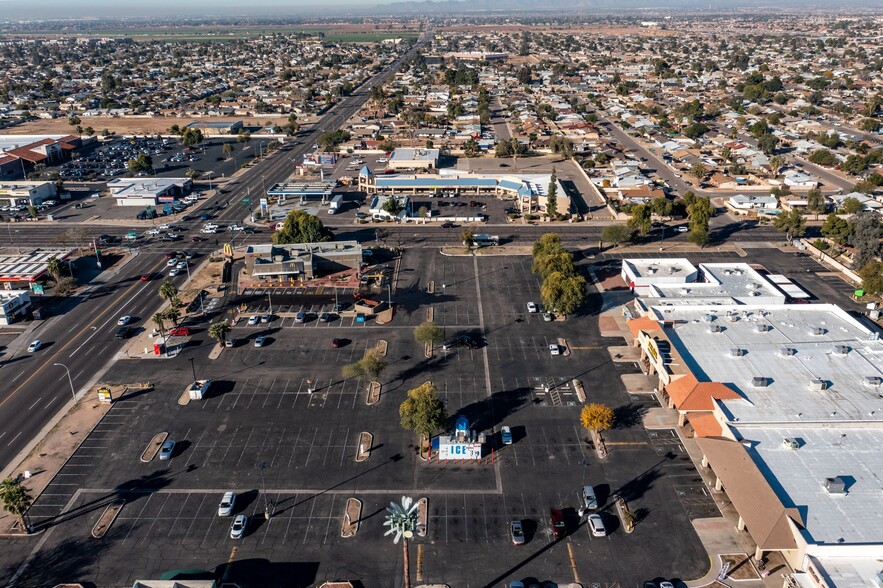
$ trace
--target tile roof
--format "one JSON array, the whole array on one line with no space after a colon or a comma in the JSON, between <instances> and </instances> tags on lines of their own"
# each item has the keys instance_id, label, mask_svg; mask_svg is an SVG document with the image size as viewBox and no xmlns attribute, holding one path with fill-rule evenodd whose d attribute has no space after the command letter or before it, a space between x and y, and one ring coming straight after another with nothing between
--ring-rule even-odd
<instances>
[{"instance_id":1,"label":"tile roof","mask_svg":"<svg viewBox=\"0 0 883 588\"><path fill-rule=\"evenodd\" d=\"M699 382L693 374L688 374L669 383L665 389L674 402L677 410L688 411L695 410L708 411L714 408L714 400L730 400L741 399L740 395L725 385L717 382Z\"/></svg>"}]
</instances>

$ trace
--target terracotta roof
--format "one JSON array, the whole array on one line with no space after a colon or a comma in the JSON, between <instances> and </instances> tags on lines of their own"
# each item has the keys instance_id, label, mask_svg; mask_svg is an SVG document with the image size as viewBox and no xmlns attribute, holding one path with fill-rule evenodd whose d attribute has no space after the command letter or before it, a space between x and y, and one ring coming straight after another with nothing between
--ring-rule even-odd
<instances>
[{"instance_id":1,"label":"terracotta roof","mask_svg":"<svg viewBox=\"0 0 883 588\"><path fill-rule=\"evenodd\" d=\"M644 316L636 319L627 320L627 323L632 333L633 337L637 338L639 331L651 331L660 330L661 328L657 320Z\"/></svg>"},{"instance_id":2,"label":"terracotta roof","mask_svg":"<svg viewBox=\"0 0 883 588\"><path fill-rule=\"evenodd\" d=\"M716 382L699 382L693 374L689 373L684 376L673 381L666 386L666 391L674 402L675 407L682 411L711 411L714 407L713 400L738 399L742 397L726 385Z\"/></svg>"},{"instance_id":3,"label":"terracotta roof","mask_svg":"<svg viewBox=\"0 0 883 588\"><path fill-rule=\"evenodd\" d=\"M48 159L46 155L36 152L31 151L25 148L14 149L6 151L5 154L29 161L34 162L39 162Z\"/></svg>"},{"instance_id":4,"label":"terracotta roof","mask_svg":"<svg viewBox=\"0 0 883 588\"><path fill-rule=\"evenodd\" d=\"M708 460L714 472L723 484L728 497L745 524L753 540L762 550L778 550L795 549L797 546L791 524L802 527L804 523L797 509L784 506L745 448L741 443L725 439L708 437L695 440L700 449Z\"/></svg>"},{"instance_id":5,"label":"terracotta roof","mask_svg":"<svg viewBox=\"0 0 883 588\"><path fill-rule=\"evenodd\" d=\"M695 433L696 437L721 437L723 432L721 425L711 412L703 412L694 412L689 415L689 422Z\"/></svg>"}]
</instances>

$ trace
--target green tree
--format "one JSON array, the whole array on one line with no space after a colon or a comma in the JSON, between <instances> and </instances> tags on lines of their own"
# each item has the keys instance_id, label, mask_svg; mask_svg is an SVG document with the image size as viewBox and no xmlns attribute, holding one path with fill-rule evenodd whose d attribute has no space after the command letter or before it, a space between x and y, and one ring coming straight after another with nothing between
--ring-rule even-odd
<instances>
[{"instance_id":1,"label":"green tree","mask_svg":"<svg viewBox=\"0 0 883 588\"><path fill-rule=\"evenodd\" d=\"M234 150L234 148L232 144L228 142L225 142L222 148L222 151L224 155L228 160L232 154Z\"/></svg>"},{"instance_id":2,"label":"green tree","mask_svg":"<svg viewBox=\"0 0 883 588\"><path fill-rule=\"evenodd\" d=\"M824 197L820 189L818 188L813 188L808 191L806 196L807 200L807 210L817 214L824 213L826 209L826 205Z\"/></svg>"},{"instance_id":3,"label":"green tree","mask_svg":"<svg viewBox=\"0 0 883 588\"><path fill-rule=\"evenodd\" d=\"M274 244L311 243L331 241L332 237L331 233L324 226L320 219L301 210L293 210L287 216L280 230L278 227L272 238Z\"/></svg>"},{"instance_id":4,"label":"green tree","mask_svg":"<svg viewBox=\"0 0 883 588\"><path fill-rule=\"evenodd\" d=\"M691 230L701 229L708 233L709 227L709 221L715 211L714 207L708 198L702 197L692 197L687 207L687 211ZM689 199L685 195L685 202Z\"/></svg>"},{"instance_id":5,"label":"green tree","mask_svg":"<svg viewBox=\"0 0 883 588\"><path fill-rule=\"evenodd\" d=\"M611 429L614 423L615 417L614 411L608 406L598 403L590 403L582 408L580 415L580 424L587 429L599 433Z\"/></svg>"},{"instance_id":6,"label":"green tree","mask_svg":"<svg viewBox=\"0 0 883 588\"><path fill-rule=\"evenodd\" d=\"M853 259L855 268L860 268L881 255L883 248L881 244L881 227L879 215L875 212L869 211L863 211L853 215L849 220L852 232L850 238L850 245L856 249Z\"/></svg>"},{"instance_id":7,"label":"green tree","mask_svg":"<svg viewBox=\"0 0 883 588\"><path fill-rule=\"evenodd\" d=\"M177 326L181 316L181 311L179 306L173 302L172 305L167 309L164 312L165 317L172 322L173 326Z\"/></svg>"},{"instance_id":8,"label":"green tree","mask_svg":"<svg viewBox=\"0 0 883 588\"><path fill-rule=\"evenodd\" d=\"M778 175L779 171L784 164L784 158L779 155L774 155L769 158L770 166L773 175Z\"/></svg>"},{"instance_id":9,"label":"green tree","mask_svg":"<svg viewBox=\"0 0 883 588\"><path fill-rule=\"evenodd\" d=\"M464 155L468 158L472 158L478 156L480 153L480 147L478 143L474 138L469 138L464 144Z\"/></svg>"},{"instance_id":10,"label":"green tree","mask_svg":"<svg viewBox=\"0 0 883 588\"><path fill-rule=\"evenodd\" d=\"M795 237L802 237L806 230L804 219L802 214L799 210L794 209L777 215L773 220L773 226L781 232L785 233L787 239L790 244Z\"/></svg>"},{"instance_id":11,"label":"green tree","mask_svg":"<svg viewBox=\"0 0 883 588\"><path fill-rule=\"evenodd\" d=\"M877 259L873 259L864 264L857 272L862 279L862 286L867 294L877 294L883 292L883 263Z\"/></svg>"},{"instance_id":12,"label":"green tree","mask_svg":"<svg viewBox=\"0 0 883 588\"><path fill-rule=\"evenodd\" d=\"M851 233L851 228L849 224L846 220L839 217L835 214L831 213L827 217L825 222L820 230L822 235L840 245L847 245Z\"/></svg>"},{"instance_id":13,"label":"green tree","mask_svg":"<svg viewBox=\"0 0 883 588\"><path fill-rule=\"evenodd\" d=\"M702 247L708 244L710 239L709 235L709 231L706 224L706 226L700 226L691 229L688 235L689 241L698 246Z\"/></svg>"},{"instance_id":14,"label":"green tree","mask_svg":"<svg viewBox=\"0 0 883 588\"><path fill-rule=\"evenodd\" d=\"M68 119L68 124L73 127L77 127L77 126L81 125L81 120L79 116L75 115L71 115Z\"/></svg>"},{"instance_id":15,"label":"green tree","mask_svg":"<svg viewBox=\"0 0 883 588\"><path fill-rule=\"evenodd\" d=\"M768 133L761 136L758 140L758 145L765 154L770 154L774 152L777 147L779 143L779 139L774 134Z\"/></svg>"},{"instance_id":16,"label":"green tree","mask_svg":"<svg viewBox=\"0 0 883 588\"><path fill-rule=\"evenodd\" d=\"M465 246L470 248L474 246L474 234L473 230L469 227L465 227L461 232L461 240Z\"/></svg>"},{"instance_id":17,"label":"green tree","mask_svg":"<svg viewBox=\"0 0 883 588\"><path fill-rule=\"evenodd\" d=\"M194 168L188 168L188 169L185 173L186 176L192 180L194 180L202 175L202 172Z\"/></svg>"},{"instance_id":18,"label":"green tree","mask_svg":"<svg viewBox=\"0 0 883 588\"><path fill-rule=\"evenodd\" d=\"M404 206L401 200L398 197L392 196L383 204L382 209L386 212L393 217L398 217L400 213L404 210Z\"/></svg>"},{"instance_id":19,"label":"green tree","mask_svg":"<svg viewBox=\"0 0 883 588\"><path fill-rule=\"evenodd\" d=\"M633 240L634 230L625 225L619 224L615 225L608 225L603 228L601 234L601 239L603 242L612 243L615 245Z\"/></svg>"},{"instance_id":20,"label":"green tree","mask_svg":"<svg viewBox=\"0 0 883 588\"><path fill-rule=\"evenodd\" d=\"M841 202L841 207L846 214L855 214L865 209L861 201L854 197L848 197Z\"/></svg>"},{"instance_id":21,"label":"green tree","mask_svg":"<svg viewBox=\"0 0 883 588\"><path fill-rule=\"evenodd\" d=\"M209 328L208 332L209 336L223 345L226 341L232 329L230 325L225 320L220 322L212 323Z\"/></svg>"},{"instance_id":22,"label":"green tree","mask_svg":"<svg viewBox=\"0 0 883 588\"><path fill-rule=\"evenodd\" d=\"M533 265L532 269L534 274L539 274L544 280L555 271L565 276L574 275L576 271L573 259L573 254L565 250L538 255L534 257Z\"/></svg>"},{"instance_id":23,"label":"green tree","mask_svg":"<svg viewBox=\"0 0 883 588\"><path fill-rule=\"evenodd\" d=\"M129 160L127 164L128 170L133 173L148 172L153 169L153 160L149 155L141 153L134 158Z\"/></svg>"},{"instance_id":24,"label":"green tree","mask_svg":"<svg viewBox=\"0 0 883 588\"><path fill-rule=\"evenodd\" d=\"M404 429L413 431L421 436L421 444L425 445L434 432L442 427L447 416L444 403L438 395L434 385L430 382L426 382L408 391L406 399L400 404L399 411L401 425Z\"/></svg>"},{"instance_id":25,"label":"green tree","mask_svg":"<svg viewBox=\"0 0 883 588\"><path fill-rule=\"evenodd\" d=\"M652 213L651 207L647 204L639 204L631 208L631 215L627 223L628 227L636 231L640 236L646 236L650 231L652 227L651 217Z\"/></svg>"},{"instance_id":26,"label":"green tree","mask_svg":"<svg viewBox=\"0 0 883 588\"><path fill-rule=\"evenodd\" d=\"M187 147L195 146L203 141L203 134L201 130L188 127L183 129L180 139L181 144Z\"/></svg>"},{"instance_id":27,"label":"green tree","mask_svg":"<svg viewBox=\"0 0 883 588\"><path fill-rule=\"evenodd\" d=\"M558 213L557 208L557 177L555 169L553 168L547 192L546 201L546 213L551 218L556 218Z\"/></svg>"},{"instance_id":28,"label":"green tree","mask_svg":"<svg viewBox=\"0 0 883 588\"><path fill-rule=\"evenodd\" d=\"M173 135L177 135L180 136L181 132L182 132L180 126L177 124L173 124L169 129L169 133Z\"/></svg>"},{"instance_id":29,"label":"green tree","mask_svg":"<svg viewBox=\"0 0 883 588\"><path fill-rule=\"evenodd\" d=\"M321 134L317 139L317 143L322 150L327 151L334 151L340 144L349 140L351 136L348 132L340 129L333 131L327 131Z\"/></svg>"},{"instance_id":30,"label":"green tree","mask_svg":"<svg viewBox=\"0 0 883 588\"><path fill-rule=\"evenodd\" d=\"M363 358L351 364L345 365L343 369L343 374L345 378L368 378L371 382L376 382L388 365L378 348L368 349Z\"/></svg>"},{"instance_id":31,"label":"green tree","mask_svg":"<svg viewBox=\"0 0 883 588\"><path fill-rule=\"evenodd\" d=\"M251 139L251 133L247 131L240 130L237 136L237 142L242 143L247 146Z\"/></svg>"},{"instance_id":32,"label":"green tree","mask_svg":"<svg viewBox=\"0 0 883 588\"><path fill-rule=\"evenodd\" d=\"M830 167L836 165L837 159L832 152L826 149L819 149L814 151L809 155L808 160L812 163L817 165Z\"/></svg>"},{"instance_id":33,"label":"green tree","mask_svg":"<svg viewBox=\"0 0 883 588\"><path fill-rule=\"evenodd\" d=\"M0 503L2 503L5 510L17 518L21 527L26 533L30 533L30 528L26 525L25 516L32 504L33 500L28 489L22 485L18 479L7 478L0 483Z\"/></svg>"},{"instance_id":34,"label":"green tree","mask_svg":"<svg viewBox=\"0 0 883 588\"><path fill-rule=\"evenodd\" d=\"M444 339L444 330L433 322L431 321L426 321L417 326L414 330L414 337L417 342L423 344L430 343L434 345L443 341Z\"/></svg>"},{"instance_id":35,"label":"green tree","mask_svg":"<svg viewBox=\"0 0 883 588\"><path fill-rule=\"evenodd\" d=\"M560 234L555 233L545 233L532 245L532 254L535 259L539 256L558 252L563 250Z\"/></svg>"},{"instance_id":36,"label":"green tree","mask_svg":"<svg viewBox=\"0 0 883 588\"><path fill-rule=\"evenodd\" d=\"M579 275L566 275L560 272L551 272L544 279L541 286L541 299L545 308L567 315L572 314L584 304L587 297L585 279Z\"/></svg>"}]
</instances>

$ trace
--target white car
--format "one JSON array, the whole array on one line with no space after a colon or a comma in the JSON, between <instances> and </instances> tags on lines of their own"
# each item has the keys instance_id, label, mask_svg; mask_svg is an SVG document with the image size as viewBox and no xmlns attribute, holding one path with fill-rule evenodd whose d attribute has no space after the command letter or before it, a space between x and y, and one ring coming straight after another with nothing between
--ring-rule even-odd
<instances>
[{"instance_id":1,"label":"white car","mask_svg":"<svg viewBox=\"0 0 883 588\"><path fill-rule=\"evenodd\" d=\"M151 236L157 236L161 234L161 231L158 229L148 229L145 233L146 235Z\"/></svg>"},{"instance_id":2,"label":"white car","mask_svg":"<svg viewBox=\"0 0 883 588\"><path fill-rule=\"evenodd\" d=\"M117 325L122 326L129 324L130 321L131 323L131 316L127 315L120 317L117 322Z\"/></svg>"},{"instance_id":3,"label":"white car","mask_svg":"<svg viewBox=\"0 0 883 588\"><path fill-rule=\"evenodd\" d=\"M33 353L39 350L42 346L42 342L39 340L35 340L28 346L27 350L29 353Z\"/></svg>"},{"instance_id":4,"label":"white car","mask_svg":"<svg viewBox=\"0 0 883 588\"><path fill-rule=\"evenodd\" d=\"M560 349L559 345L555 344L550 344L549 347L550 352L552 356L559 356L560 354Z\"/></svg>"},{"instance_id":5,"label":"white car","mask_svg":"<svg viewBox=\"0 0 883 588\"><path fill-rule=\"evenodd\" d=\"M248 325L251 326L257 325L259 321L259 317L257 315L253 315L251 316L250 316L248 321Z\"/></svg>"},{"instance_id":6,"label":"white car","mask_svg":"<svg viewBox=\"0 0 883 588\"><path fill-rule=\"evenodd\" d=\"M204 228L199 231L203 234L216 234L219 230L215 229Z\"/></svg>"},{"instance_id":7,"label":"white car","mask_svg":"<svg viewBox=\"0 0 883 588\"><path fill-rule=\"evenodd\" d=\"M167 230L169 229L169 225L165 223L158 226L159 231L160 230Z\"/></svg>"},{"instance_id":8,"label":"white car","mask_svg":"<svg viewBox=\"0 0 883 588\"><path fill-rule=\"evenodd\" d=\"M167 267L173 267L177 265L177 259L176 259L172 258L174 259L169 259L166 263Z\"/></svg>"},{"instance_id":9,"label":"white car","mask_svg":"<svg viewBox=\"0 0 883 588\"><path fill-rule=\"evenodd\" d=\"M255 339L254 343L254 347L259 348L264 346L265 340L265 336L260 336Z\"/></svg>"},{"instance_id":10,"label":"white car","mask_svg":"<svg viewBox=\"0 0 883 588\"><path fill-rule=\"evenodd\" d=\"M689 231L689 228L686 226L679 226L675 228L675 231L679 233L685 233Z\"/></svg>"},{"instance_id":11,"label":"white car","mask_svg":"<svg viewBox=\"0 0 883 588\"><path fill-rule=\"evenodd\" d=\"M236 497L236 494L233 492L226 492L223 496L218 509L218 516L230 516L232 513Z\"/></svg>"},{"instance_id":12,"label":"white car","mask_svg":"<svg viewBox=\"0 0 883 588\"><path fill-rule=\"evenodd\" d=\"M174 277L180 274L181 272L182 271L175 267L170 270L168 275L170 276L168 277Z\"/></svg>"},{"instance_id":13,"label":"white car","mask_svg":"<svg viewBox=\"0 0 883 588\"><path fill-rule=\"evenodd\" d=\"M529 313L537 313L538 309L535 303L531 301L527 303L527 309Z\"/></svg>"},{"instance_id":14,"label":"white car","mask_svg":"<svg viewBox=\"0 0 883 588\"><path fill-rule=\"evenodd\" d=\"M243 537L247 524L247 518L245 514L241 514L236 516L231 526L230 531L230 537L233 539L238 539Z\"/></svg>"},{"instance_id":15,"label":"white car","mask_svg":"<svg viewBox=\"0 0 883 588\"><path fill-rule=\"evenodd\" d=\"M606 528L600 515L596 514L593 514L588 516L588 522L591 532L594 537L605 537L607 533L606 532Z\"/></svg>"},{"instance_id":16,"label":"white car","mask_svg":"<svg viewBox=\"0 0 883 588\"><path fill-rule=\"evenodd\" d=\"M238 225L232 225L228 227L229 232L230 231L243 231L244 229L245 228Z\"/></svg>"},{"instance_id":17,"label":"white car","mask_svg":"<svg viewBox=\"0 0 883 588\"><path fill-rule=\"evenodd\" d=\"M181 269L186 269L188 265L188 262L186 261L179 261L176 266L176 268Z\"/></svg>"}]
</instances>

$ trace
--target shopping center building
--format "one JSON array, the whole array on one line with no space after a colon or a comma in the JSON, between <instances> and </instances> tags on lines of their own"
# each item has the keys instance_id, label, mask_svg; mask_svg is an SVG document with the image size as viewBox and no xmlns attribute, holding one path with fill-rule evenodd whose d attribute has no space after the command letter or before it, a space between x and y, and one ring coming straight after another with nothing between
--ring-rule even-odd
<instances>
[{"instance_id":1,"label":"shopping center building","mask_svg":"<svg viewBox=\"0 0 883 588\"><path fill-rule=\"evenodd\" d=\"M759 272L745 264L701 264L694 269L686 260L624 260L622 275L641 278L642 284L628 282L639 297L627 307L631 344L639 348L642 371L658 379L657 392L661 402L677 413L679 433L694 439L701 453L700 467L713 471L713 493L727 498L738 514L737 529L755 544L757 559L778 551L795 571L785 582L793 586L879 586L883 555L883 344L876 332L840 308L829 304L785 304L785 295ZM671 274L685 275L689 278L673 284Z\"/></svg>"}]
</instances>

